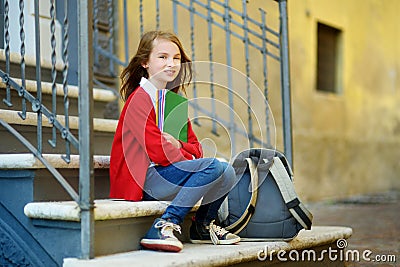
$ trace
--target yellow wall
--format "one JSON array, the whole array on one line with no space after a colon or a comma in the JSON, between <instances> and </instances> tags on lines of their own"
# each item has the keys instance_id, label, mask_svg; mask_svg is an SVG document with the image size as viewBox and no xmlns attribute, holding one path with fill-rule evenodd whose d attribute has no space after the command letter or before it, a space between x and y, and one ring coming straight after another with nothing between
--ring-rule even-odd
<instances>
[{"instance_id":1,"label":"yellow wall","mask_svg":"<svg viewBox=\"0 0 400 267\"><path fill-rule=\"evenodd\" d=\"M336 198L356 194L371 192L377 192L400 187L400 20L396 12L400 9L400 2L396 0L361 0L345 1L313 0L289 1L289 23L293 118L295 170L299 179L298 188L310 199ZM316 92L316 65L317 21L342 30L342 88L339 94Z\"/></svg>"},{"instance_id":2,"label":"yellow wall","mask_svg":"<svg viewBox=\"0 0 400 267\"><path fill-rule=\"evenodd\" d=\"M310 201L317 200L339 198L351 195L383 191L396 188L400 190L400 106L400 24L400 20L396 13L400 8L400 1L396 0L288 0L290 62L292 98L294 157L294 167L297 190L302 199ZM341 88L339 94L323 93L316 91L317 21L342 30L341 49L342 56L341 69ZM270 102L276 125L276 147L282 151L282 133L279 64L269 59ZM275 1L249 0L248 13L259 19L259 6L267 10L268 25L274 29L279 30L279 19L278 6ZM139 35L138 1L128 1L130 33L130 50L132 55L137 47L138 38L131 38ZM203 20L196 19L196 29L199 33L196 38L205 40L195 47L196 60L208 60L206 24ZM262 59L258 51L250 51L250 57L253 70L251 79L261 88L263 84L262 75ZM229 149L229 139L224 135L217 137L211 135L204 122L203 126L194 128L201 138L210 137L223 153ZM224 32L215 28L213 44L215 61L225 63ZM190 31L189 17L180 12L178 33L186 49L190 53ZM238 71L245 72L245 68L242 42L232 39L233 65ZM161 1L161 29L172 30L172 9L169 1ZM155 29L154 1L144 1L145 21L144 31ZM241 1L231 1L234 8L241 10ZM240 149L241 141L237 145Z\"/></svg>"}]
</instances>

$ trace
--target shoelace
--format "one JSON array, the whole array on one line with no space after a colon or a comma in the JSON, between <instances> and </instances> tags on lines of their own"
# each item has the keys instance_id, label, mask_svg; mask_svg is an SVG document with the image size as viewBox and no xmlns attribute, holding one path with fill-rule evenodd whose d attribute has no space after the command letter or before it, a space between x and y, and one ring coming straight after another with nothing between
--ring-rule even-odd
<instances>
[{"instance_id":1,"label":"shoelace","mask_svg":"<svg viewBox=\"0 0 400 267\"><path fill-rule=\"evenodd\" d=\"M161 228L161 233L163 236L176 238L173 233L173 229L181 234L181 227L178 225L164 220L160 220L153 226L156 228Z\"/></svg>"},{"instance_id":2,"label":"shoelace","mask_svg":"<svg viewBox=\"0 0 400 267\"><path fill-rule=\"evenodd\" d=\"M220 240L218 236L222 236L229 232L225 229L215 224L214 225L214 220L210 223L209 227L210 237L212 242L216 245L220 243Z\"/></svg>"}]
</instances>

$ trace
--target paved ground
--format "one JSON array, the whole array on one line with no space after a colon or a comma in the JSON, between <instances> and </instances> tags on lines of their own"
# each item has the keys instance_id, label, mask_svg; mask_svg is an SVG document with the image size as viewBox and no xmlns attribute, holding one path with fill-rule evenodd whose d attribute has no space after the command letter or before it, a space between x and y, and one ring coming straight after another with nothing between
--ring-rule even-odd
<instances>
[{"instance_id":1,"label":"paved ground","mask_svg":"<svg viewBox=\"0 0 400 267\"><path fill-rule=\"evenodd\" d=\"M329 225L348 226L353 229L353 236L348 240L347 250L355 250L359 252L360 257L360 261L346 261L346 266L400 266L400 192L393 192L383 193L385 194L363 196L355 197L338 202L309 204L308 206L313 213L314 217L313 225ZM368 262L362 259L362 252L367 253L366 256L372 260ZM369 256L366 250L373 252ZM393 262L395 256L397 262ZM350 260L353 257L349 255ZM379 258L383 260L378 262Z\"/></svg>"}]
</instances>

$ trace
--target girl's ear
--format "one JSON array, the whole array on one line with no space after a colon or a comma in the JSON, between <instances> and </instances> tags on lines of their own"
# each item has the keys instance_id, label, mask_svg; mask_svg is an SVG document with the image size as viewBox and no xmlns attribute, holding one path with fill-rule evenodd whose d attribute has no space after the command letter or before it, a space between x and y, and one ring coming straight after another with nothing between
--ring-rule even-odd
<instances>
[{"instance_id":1,"label":"girl's ear","mask_svg":"<svg viewBox=\"0 0 400 267\"><path fill-rule=\"evenodd\" d=\"M146 63L141 63L141 66L146 69L148 68L148 64Z\"/></svg>"}]
</instances>

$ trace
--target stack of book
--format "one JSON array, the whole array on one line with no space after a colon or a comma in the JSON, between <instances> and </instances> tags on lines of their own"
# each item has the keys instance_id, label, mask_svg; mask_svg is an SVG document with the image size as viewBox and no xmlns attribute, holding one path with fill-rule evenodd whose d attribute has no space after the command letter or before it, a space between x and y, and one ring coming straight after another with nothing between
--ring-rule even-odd
<instances>
[{"instance_id":1,"label":"stack of book","mask_svg":"<svg viewBox=\"0 0 400 267\"><path fill-rule=\"evenodd\" d=\"M188 124L188 100L184 97L169 90L165 89L157 90L156 107L156 122L161 132L166 132L170 134L178 140L185 142L187 142L188 137L187 132Z\"/></svg>"}]
</instances>

